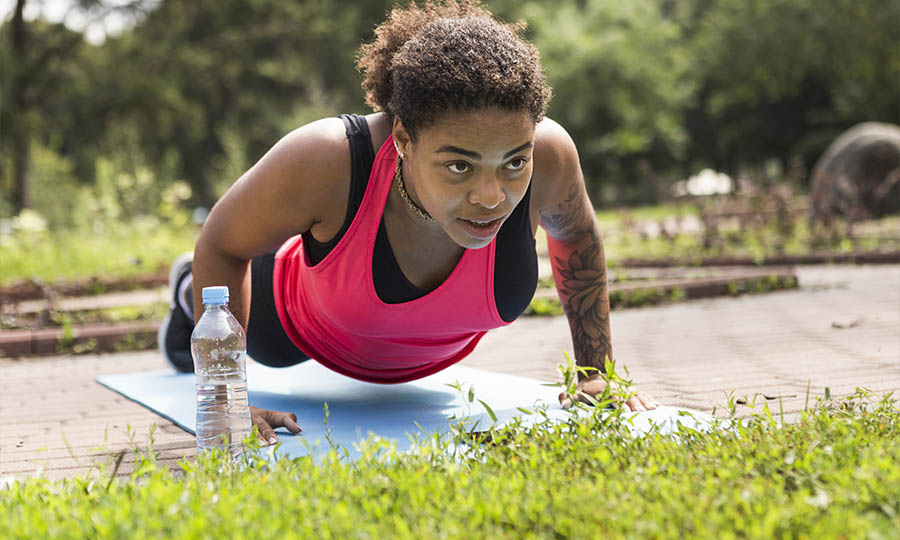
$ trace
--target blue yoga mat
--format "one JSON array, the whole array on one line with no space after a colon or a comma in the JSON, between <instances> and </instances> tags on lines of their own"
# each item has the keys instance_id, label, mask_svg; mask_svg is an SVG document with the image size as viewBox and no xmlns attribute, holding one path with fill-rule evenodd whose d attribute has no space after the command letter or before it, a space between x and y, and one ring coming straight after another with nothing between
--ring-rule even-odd
<instances>
[{"instance_id":1,"label":"blue yoga mat","mask_svg":"<svg viewBox=\"0 0 900 540\"><path fill-rule=\"evenodd\" d=\"M485 402L493 412L499 426L519 416L528 424L544 417L524 413L521 408L531 411L544 406L548 417L564 420L570 413L562 410L558 402L559 387L548 386L542 381L457 365L417 381L393 385L382 385L358 381L338 374L313 361L287 368L272 368L251 362L247 365L249 399L252 406L295 413L303 433L295 435L282 428L276 429L281 445L278 454L291 456L322 455L327 452L324 404L328 403L330 436L333 441L347 450L351 459L359 457L357 443L368 438L370 433L395 442L399 451L408 451L412 446L411 435L419 434L423 436L449 432L452 419L463 419L478 430L487 430L495 422L478 400ZM193 374L180 374L169 370L97 376L99 383L146 407L191 433L195 434L195 391ZM652 422L671 432L678 422L695 428L707 424L712 418L705 414L672 407L662 406L653 411L627 414L634 431L649 431ZM470 388L474 391L475 400L469 401ZM462 392L448 385L460 385Z\"/></svg>"}]
</instances>

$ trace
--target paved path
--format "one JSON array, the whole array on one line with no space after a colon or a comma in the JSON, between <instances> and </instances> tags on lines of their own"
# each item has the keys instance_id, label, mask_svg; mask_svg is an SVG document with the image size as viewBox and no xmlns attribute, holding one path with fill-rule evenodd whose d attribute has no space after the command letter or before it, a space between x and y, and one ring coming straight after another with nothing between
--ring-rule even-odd
<instances>
[{"instance_id":1,"label":"paved path","mask_svg":"<svg viewBox=\"0 0 900 540\"><path fill-rule=\"evenodd\" d=\"M712 299L657 307L616 311L611 320L617 360L628 367L632 380L664 403L709 411L725 402L725 390L733 390L739 395L759 393L780 398L787 415L803 409L809 385L811 403L828 385L835 396L848 395L861 385L878 392L900 391L900 265L798 268L801 290L753 296ZM95 463L109 462L118 450L146 446L151 425L156 424L155 445L162 462L172 465L195 452L193 437L162 418L93 382L98 374L164 369L164 360L155 352L87 356L39 358L20 360L0 359L0 476L32 474L39 469L50 479L69 476L86 471ZM562 351L572 349L565 318L524 318L511 326L490 333L465 363L473 366L556 381L556 364L563 360ZM131 470L131 454L126 454L120 473ZM778 399L771 406L778 410Z\"/></svg>"},{"instance_id":2,"label":"paved path","mask_svg":"<svg viewBox=\"0 0 900 540\"><path fill-rule=\"evenodd\" d=\"M733 298L720 298L614 312L611 319L614 348L616 359L627 367L635 384L664 403L711 411L714 406L725 403L725 390L734 390L738 395L758 393L782 397L786 413L803 410L808 384L812 402L828 386L834 395L848 395L861 385L879 392L900 390L900 265L883 266L798 268L800 290ZM554 377L564 349L571 352L571 342L565 317L549 319L528 318L488 335L466 363L490 369L513 372L544 379Z\"/></svg>"}]
</instances>

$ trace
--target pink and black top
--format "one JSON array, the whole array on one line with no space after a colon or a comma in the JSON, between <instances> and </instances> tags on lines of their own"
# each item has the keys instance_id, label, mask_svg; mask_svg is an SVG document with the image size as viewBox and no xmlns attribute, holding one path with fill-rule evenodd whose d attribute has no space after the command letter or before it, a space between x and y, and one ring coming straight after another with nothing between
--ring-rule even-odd
<instances>
[{"instance_id":1,"label":"pink and black top","mask_svg":"<svg viewBox=\"0 0 900 540\"><path fill-rule=\"evenodd\" d=\"M285 242L274 256L273 289L277 314L288 337L306 354L332 370L360 380L381 383L400 383L427 376L458 362L470 353L487 330L507 325L526 308L536 287L537 272L534 245L526 208L518 208L502 227L510 225L517 213L520 226L524 215L530 249L513 262L515 270L508 285L500 274L495 275L498 236L485 248L466 250L448 278L434 290L400 303L389 303L379 296L373 270L385 266L376 259L376 241L387 243L382 224L382 214L393 182L397 156L393 141L390 136L377 153L358 209L344 232L321 260L311 259L309 247L314 241L310 234L298 235ZM495 286L503 290L506 302L496 295ZM498 313L498 303L508 306L504 314ZM515 236L522 236L522 230L517 230Z\"/></svg>"}]
</instances>

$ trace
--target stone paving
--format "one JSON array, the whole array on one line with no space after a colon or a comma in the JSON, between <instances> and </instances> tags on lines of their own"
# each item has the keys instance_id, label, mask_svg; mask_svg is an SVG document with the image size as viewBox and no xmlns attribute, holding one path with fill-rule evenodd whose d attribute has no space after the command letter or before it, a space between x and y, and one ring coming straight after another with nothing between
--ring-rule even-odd
<instances>
[{"instance_id":1,"label":"stone paving","mask_svg":"<svg viewBox=\"0 0 900 540\"><path fill-rule=\"evenodd\" d=\"M773 410L783 409L789 420L829 387L834 396L850 395L860 385L880 393L900 390L900 265L857 266L827 266L799 268L800 290L760 295L702 300L664 306L615 311L611 320L617 362L627 367L635 384L664 403L706 411L722 410L727 390L738 396L760 394L773 398L769 403ZM121 450L126 450L119 474L132 470L132 448L146 448L151 427L155 425L154 446L161 462L174 467L180 458L195 455L194 438L166 420L94 382L99 374L165 369L165 364L159 353L153 352L21 359L0 358L0 485L7 476L41 473L49 478L68 477L89 471L99 463L111 463ZM490 333L464 364L548 380L557 380L556 364L563 361L562 350L572 351L566 318L523 318L510 326Z\"/></svg>"}]
</instances>

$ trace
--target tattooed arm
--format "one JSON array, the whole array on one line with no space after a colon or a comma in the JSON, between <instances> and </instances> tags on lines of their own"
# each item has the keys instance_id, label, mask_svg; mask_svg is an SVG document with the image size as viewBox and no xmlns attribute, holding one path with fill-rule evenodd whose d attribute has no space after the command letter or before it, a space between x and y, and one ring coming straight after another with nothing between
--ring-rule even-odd
<instances>
[{"instance_id":1,"label":"tattooed arm","mask_svg":"<svg viewBox=\"0 0 900 540\"><path fill-rule=\"evenodd\" d=\"M575 145L563 128L551 120L546 120L537 127L535 142L535 173L532 179L542 185L535 187L541 227L547 232L548 245L555 283L570 326L577 365L594 368L603 373L606 358L613 359L610 329L610 312L605 257L594 210L588 196ZM579 385L579 391L593 396L602 393L605 383L595 374L583 378ZM626 403L633 410L655 409L655 401L644 393L639 392ZM561 394L560 399L565 403L570 397Z\"/></svg>"},{"instance_id":2,"label":"tattooed arm","mask_svg":"<svg viewBox=\"0 0 900 540\"><path fill-rule=\"evenodd\" d=\"M577 365L603 370L606 357L612 358L605 258L594 211L587 194L576 148L573 141L562 127L546 118L536 129L534 157L533 192L539 211L540 224L547 234L549 252L556 286L570 326Z\"/></svg>"},{"instance_id":3,"label":"tattooed arm","mask_svg":"<svg viewBox=\"0 0 900 540\"><path fill-rule=\"evenodd\" d=\"M594 213L585 191L583 181L578 174L577 182L573 182L555 209L541 215L541 224L547 233L549 253L554 277L561 302L569 322L577 365L595 368L603 373L606 358L613 359L610 331L609 304L605 259L602 242L595 222Z\"/></svg>"}]
</instances>

